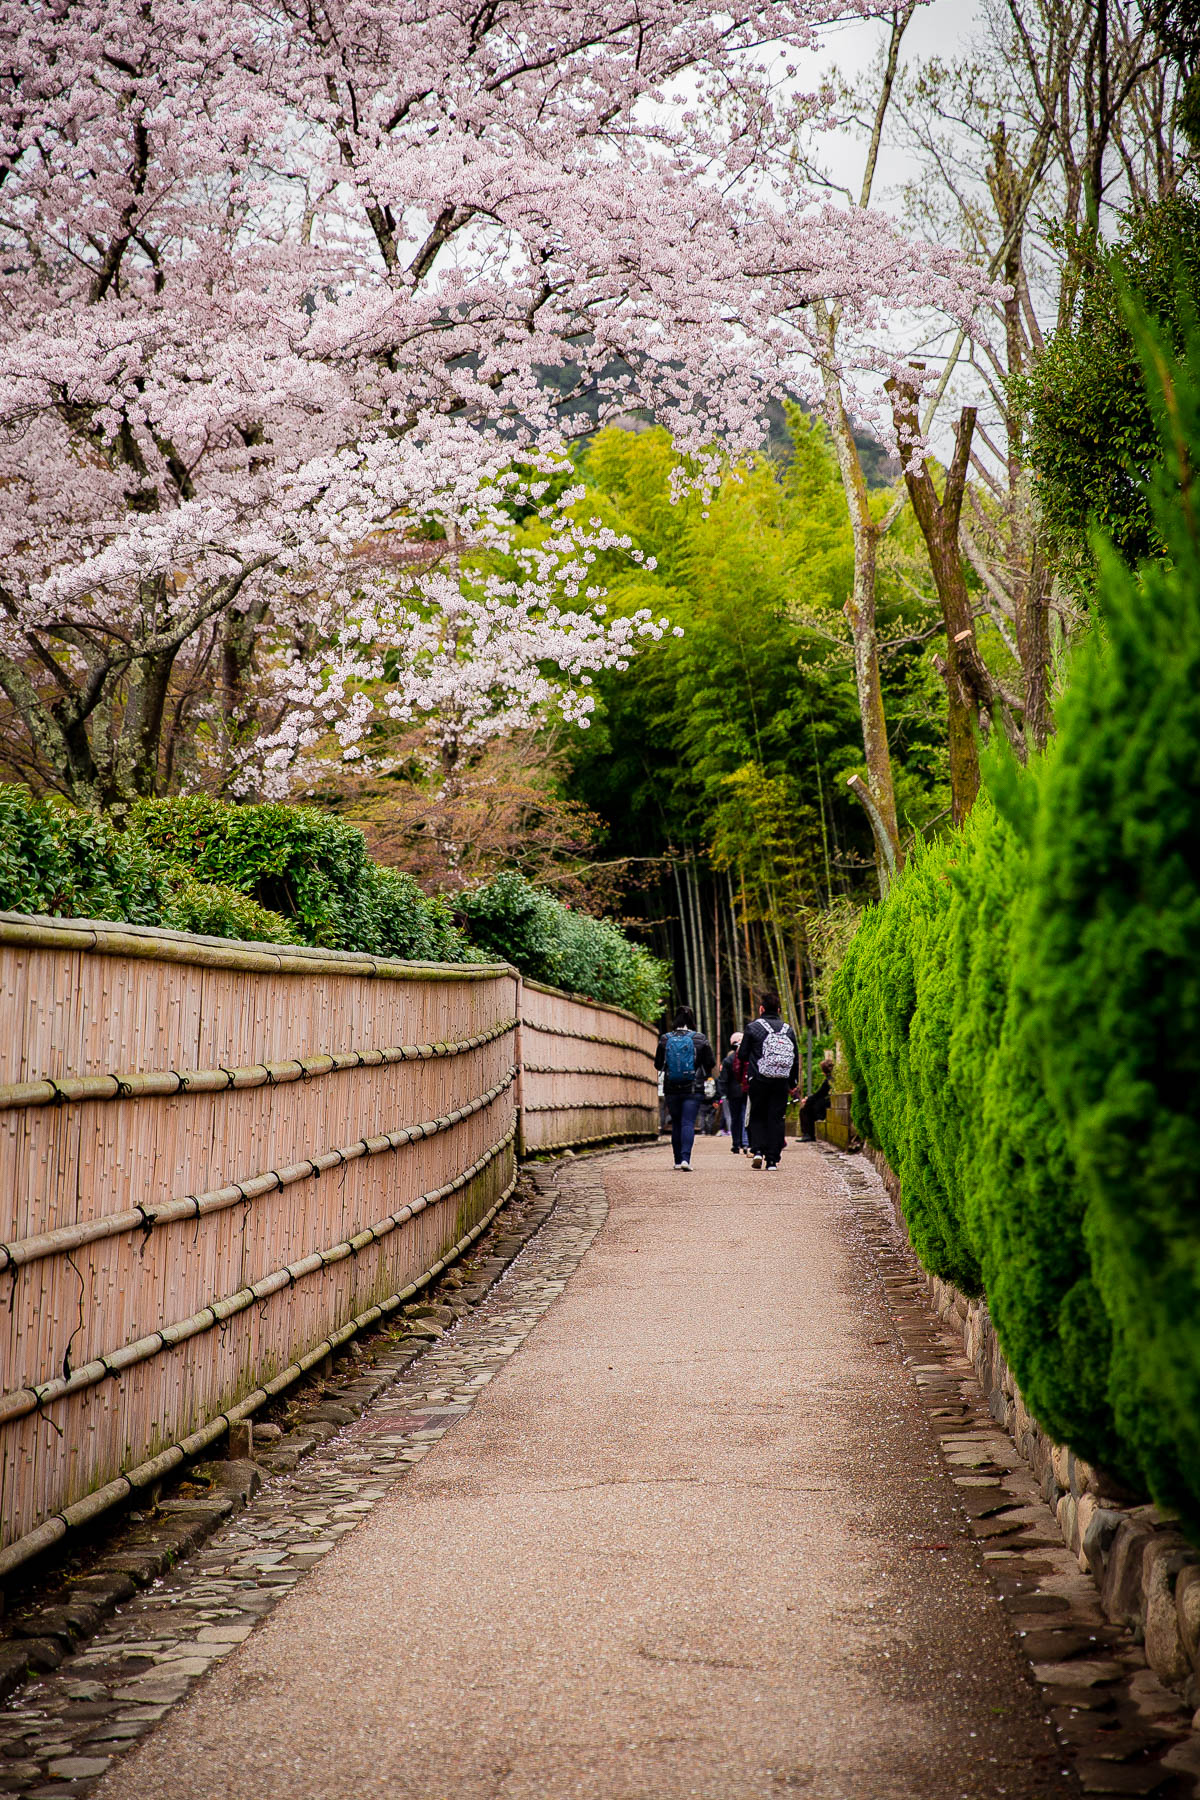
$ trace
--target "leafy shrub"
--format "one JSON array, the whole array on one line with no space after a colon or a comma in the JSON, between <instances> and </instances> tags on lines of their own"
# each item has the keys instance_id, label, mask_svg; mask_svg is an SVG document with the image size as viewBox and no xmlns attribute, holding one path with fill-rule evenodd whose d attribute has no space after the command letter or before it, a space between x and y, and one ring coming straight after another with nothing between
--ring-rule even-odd
<instances>
[{"instance_id":1,"label":"leafy shrub","mask_svg":"<svg viewBox=\"0 0 1200 1800\"><path fill-rule=\"evenodd\" d=\"M74 809L62 802L32 797L23 787L0 786L0 910L113 920L143 924L163 923L163 910L169 903L169 884L157 860L138 836L118 832L109 821Z\"/></svg>"},{"instance_id":2,"label":"leafy shrub","mask_svg":"<svg viewBox=\"0 0 1200 1800\"><path fill-rule=\"evenodd\" d=\"M309 944L420 961L461 962L478 953L510 961L532 978L623 1007L650 1021L659 1015L668 984L666 967L612 924L574 911L516 874L506 874L456 900L472 934L473 950L442 898L426 896L411 875L371 862L361 830L312 808L277 805L232 806L203 796L143 801L135 808L128 831L59 803L34 798L21 788L0 788L0 909L163 925L207 935L257 941Z\"/></svg>"},{"instance_id":3,"label":"leafy shrub","mask_svg":"<svg viewBox=\"0 0 1200 1800\"><path fill-rule=\"evenodd\" d=\"M668 989L668 971L663 963L625 937L613 923L574 911L518 874L505 871L487 883L458 897L458 906L472 942L487 953L510 960L529 978L625 1008L649 1022L659 1015Z\"/></svg>"},{"instance_id":4,"label":"leafy shrub","mask_svg":"<svg viewBox=\"0 0 1200 1800\"><path fill-rule=\"evenodd\" d=\"M172 871L172 886L162 921L173 928L201 935L278 944L301 942L289 921L226 884L203 882L178 871Z\"/></svg>"},{"instance_id":5,"label":"leafy shrub","mask_svg":"<svg viewBox=\"0 0 1200 1800\"><path fill-rule=\"evenodd\" d=\"M1154 523L1170 556L1132 573L1114 549L1098 548L1099 598L1105 623L1078 655L1053 746L1023 771L996 753L985 759L986 796L963 831L941 847L919 852L886 901L864 918L830 996L856 1081L856 1116L898 1169L915 1246L929 1267L960 1282L974 1260L1004 1349L1030 1408L1052 1434L1146 1489L1200 1533L1200 788L1200 483L1200 327L1182 358L1138 324L1163 470L1152 492Z\"/></svg>"},{"instance_id":6,"label":"leafy shrub","mask_svg":"<svg viewBox=\"0 0 1200 1800\"><path fill-rule=\"evenodd\" d=\"M410 876L372 863L361 830L311 807L274 804L233 806L202 796L143 801L134 810L134 828L164 863L186 869L198 880L234 888L259 906L290 920L297 941L338 949L421 960L463 961L468 951L442 900L427 898Z\"/></svg>"},{"instance_id":7,"label":"leafy shrub","mask_svg":"<svg viewBox=\"0 0 1200 1800\"><path fill-rule=\"evenodd\" d=\"M365 940L369 937L380 953L408 959L433 962L478 960L456 927L447 903L439 897L427 897L410 874L369 862L364 883L359 948L367 948Z\"/></svg>"}]
</instances>

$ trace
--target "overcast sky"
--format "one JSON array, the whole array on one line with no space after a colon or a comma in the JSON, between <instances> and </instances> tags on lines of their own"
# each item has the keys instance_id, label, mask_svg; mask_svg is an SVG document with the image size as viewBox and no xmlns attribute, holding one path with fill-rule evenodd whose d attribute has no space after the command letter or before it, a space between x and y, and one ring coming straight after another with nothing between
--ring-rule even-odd
<instances>
[{"instance_id":1,"label":"overcast sky","mask_svg":"<svg viewBox=\"0 0 1200 1800\"><path fill-rule=\"evenodd\" d=\"M980 11L979 0L934 0L918 7L902 42L901 64L933 55L951 55L965 46ZM851 74L867 71L889 35L888 23L874 20L826 27L823 52L803 59L799 65L803 86L817 87L821 74L836 64ZM823 139L826 165L833 176L851 186L856 195L862 177L863 143L856 133L830 131ZM903 179L908 170L892 156L881 174L885 187Z\"/></svg>"}]
</instances>

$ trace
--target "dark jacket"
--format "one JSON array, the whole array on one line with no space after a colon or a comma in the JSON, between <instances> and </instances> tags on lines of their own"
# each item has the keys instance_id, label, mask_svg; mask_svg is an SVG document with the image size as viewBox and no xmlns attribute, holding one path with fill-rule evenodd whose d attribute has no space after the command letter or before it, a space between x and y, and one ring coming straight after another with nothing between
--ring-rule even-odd
<instances>
[{"instance_id":1,"label":"dark jacket","mask_svg":"<svg viewBox=\"0 0 1200 1800\"><path fill-rule=\"evenodd\" d=\"M691 1031L694 1045L695 1072L691 1091L693 1095L703 1098L705 1080L715 1066L715 1054L707 1038L699 1031ZM666 1038L668 1034L664 1033L660 1037L655 1056L655 1068L661 1071L665 1068L666 1052ZM669 1086L665 1091L669 1097L671 1091Z\"/></svg>"},{"instance_id":2,"label":"dark jacket","mask_svg":"<svg viewBox=\"0 0 1200 1800\"><path fill-rule=\"evenodd\" d=\"M739 1050L731 1049L723 1060L718 1085L718 1093L724 1099L732 1094L741 1095L745 1092L739 1065Z\"/></svg>"},{"instance_id":3,"label":"dark jacket","mask_svg":"<svg viewBox=\"0 0 1200 1800\"><path fill-rule=\"evenodd\" d=\"M767 1026L777 1032L781 1026L786 1030L792 1046L792 1058L791 1071L786 1080L789 1087L796 1082L799 1072L799 1048L795 1033L790 1025L785 1025L781 1017L777 1015L769 1018L759 1017L746 1025L739 1048L739 1057L747 1069L749 1079L751 1083L759 1079L758 1062L767 1034Z\"/></svg>"}]
</instances>

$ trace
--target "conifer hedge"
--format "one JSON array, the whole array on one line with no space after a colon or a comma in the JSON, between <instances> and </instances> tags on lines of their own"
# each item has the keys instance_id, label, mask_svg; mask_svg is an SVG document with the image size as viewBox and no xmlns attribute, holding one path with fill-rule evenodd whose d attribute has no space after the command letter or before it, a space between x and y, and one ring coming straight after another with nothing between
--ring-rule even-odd
<instances>
[{"instance_id":1,"label":"conifer hedge","mask_svg":"<svg viewBox=\"0 0 1200 1800\"><path fill-rule=\"evenodd\" d=\"M1180 360L1138 324L1163 459L1152 502L1167 556L1132 573L1114 552L1099 549L1101 620L1075 659L1051 750L1022 770L995 752L986 759L986 791L962 833L918 851L888 898L867 916L835 981L831 1000L854 1080L856 1120L897 1169L913 1243L927 1267L971 1293L986 1292L1000 1343L1032 1412L1052 1435L1168 1505L1200 1535L1200 479L1200 330Z\"/></svg>"}]
</instances>

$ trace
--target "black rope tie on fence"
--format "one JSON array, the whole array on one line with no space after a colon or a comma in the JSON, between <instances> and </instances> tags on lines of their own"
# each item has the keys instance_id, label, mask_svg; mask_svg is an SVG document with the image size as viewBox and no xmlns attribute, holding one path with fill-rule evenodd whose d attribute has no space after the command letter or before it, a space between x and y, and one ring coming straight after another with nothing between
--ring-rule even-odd
<instances>
[{"instance_id":1,"label":"black rope tie on fence","mask_svg":"<svg viewBox=\"0 0 1200 1800\"><path fill-rule=\"evenodd\" d=\"M46 1085L50 1088L52 1097L51 1104L59 1106L67 1102L69 1097L58 1083L53 1078L45 1077Z\"/></svg>"},{"instance_id":2,"label":"black rope tie on fence","mask_svg":"<svg viewBox=\"0 0 1200 1800\"><path fill-rule=\"evenodd\" d=\"M50 1415L45 1409L45 1396L38 1387L30 1390L34 1395L36 1416L49 1426L62 1440L65 1436L64 1429Z\"/></svg>"},{"instance_id":3,"label":"black rope tie on fence","mask_svg":"<svg viewBox=\"0 0 1200 1800\"><path fill-rule=\"evenodd\" d=\"M232 1091L235 1087L235 1072L223 1065L218 1065L218 1071L226 1077L226 1091Z\"/></svg>"},{"instance_id":4,"label":"black rope tie on fence","mask_svg":"<svg viewBox=\"0 0 1200 1800\"><path fill-rule=\"evenodd\" d=\"M174 1077L176 1082L176 1096L188 1092L189 1082L187 1075L177 1070L172 1069L170 1072Z\"/></svg>"},{"instance_id":5,"label":"black rope tie on fence","mask_svg":"<svg viewBox=\"0 0 1200 1800\"><path fill-rule=\"evenodd\" d=\"M134 1209L140 1216L140 1229L143 1234L139 1248L139 1255L144 1257L155 1223L154 1215L143 1204L135 1203Z\"/></svg>"},{"instance_id":6,"label":"black rope tie on fence","mask_svg":"<svg viewBox=\"0 0 1200 1800\"><path fill-rule=\"evenodd\" d=\"M62 1368L63 1381L69 1380L71 1375L70 1353L76 1338L85 1329L84 1304L87 1289L84 1277L75 1262L72 1254L68 1251L65 1255L65 1261L75 1275L79 1283L78 1308L78 1321L68 1341L64 1354Z\"/></svg>"}]
</instances>

